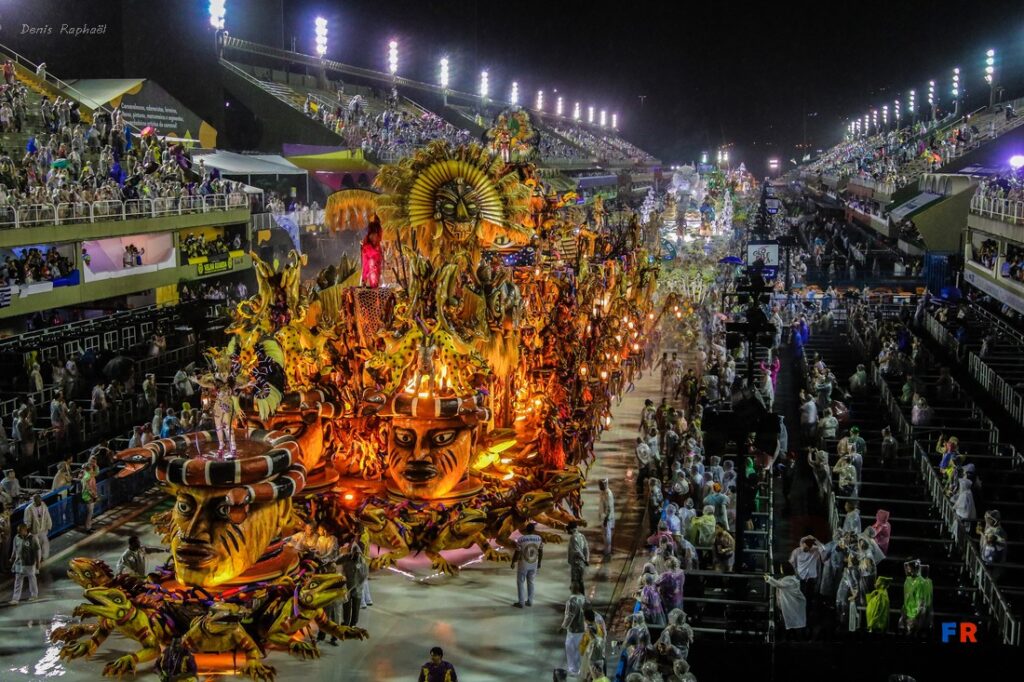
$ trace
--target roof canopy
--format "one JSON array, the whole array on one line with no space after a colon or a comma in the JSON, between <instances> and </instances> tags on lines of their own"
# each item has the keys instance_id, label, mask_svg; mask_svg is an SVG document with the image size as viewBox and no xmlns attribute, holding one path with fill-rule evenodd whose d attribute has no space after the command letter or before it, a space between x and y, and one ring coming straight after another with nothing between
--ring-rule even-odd
<instances>
[{"instance_id":1,"label":"roof canopy","mask_svg":"<svg viewBox=\"0 0 1024 682\"><path fill-rule=\"evenodd\" d=\"M267 154L250 155L220 150L212 151L197 151L192 154L196 162L202 159L207 167L216 168L224 175L304 175L307 171L298 167L279 155Z\"/></svg>"}]
</instances>

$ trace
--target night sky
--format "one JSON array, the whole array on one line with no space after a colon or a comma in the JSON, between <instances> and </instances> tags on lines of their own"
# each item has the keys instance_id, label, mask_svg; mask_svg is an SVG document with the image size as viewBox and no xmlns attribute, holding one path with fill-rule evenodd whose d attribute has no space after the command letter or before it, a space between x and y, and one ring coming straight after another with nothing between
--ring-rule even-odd
<instances>
[{"instance_id":1,"label":"night sky","mask_svg":"<svg viewBox=\"0 0 1024 682\"><path fill-rule=\"evenodd\" d=\"M567 101L580 100L618 111L623 134L670 163L690 161L726 142L737 145L731 157L762 165L768 156L795 157L805 136L812 149L835 143L845 127L844 118L894 99L914 87L920 107L929 78L934 78L944 104L949 102L951 67L960 64L970 104L987 104L987 86L982 80L984 53L990 46L998 51L1002 78L1010 96L1024 95L1024 3L995 1L979 3L865 2L775 3L754 11L748 3L607 3L567 1L474 2L470 0L411 2L285 0L283 9L284 43L296 36L299 51L313 52L312 21L320 13L330 20L330 58L384 70L386 41L393 35L402 43L402 74L436 83L438 59L446 53L451 59L453 87L475 92L480 69L489 68L491 89L505 92L514 78L529 96L544 88L549 107L553 87L565 94ZM246 27L234 27L229 13L229 30L243 38Z\"/></svg>"},{"instance_id":2,"label":"night sky","mask_svg":"<svg viewBox=\"0 0 1024 682\"><path fill-rule=\"evenodd\" d=\"M671 164L695 161L705 149L713 160L719 145L733 144L730 159L763 171L769 157L800 160L805 150L795 147L806 141L811 152L839 141L848 120L900 97L905 111L907 90L916 88L919 113L926 105L927 80L935 79L942 109L950 105L951 69L959 64L971 111L988 102L988 87L983 80L985 49L997 49L997 75L1009 98L1024 96L1024 0L975 2L779 2L754 10L749 3L686 2L608 3L567 0L479 2L464 0L227 0L227 29L234 36L290 48L294 36L298 51L314 54L313 19L320 14L329 20L329 58L355 65L386 70L386 41L395 36L401 43L400 75L436 83L439 58L449 56L452 88L476 92L480 70L488 68L492 93L507 96L512 79L520 82L521 99L532 104L537 89L545 90L546 110L554 109L554 88L565 97L567 115L575 101L618 112L622 134ZM4 0L0 5L0 41L37 58L51 58L64 77L153 76L135 59L110 59L112 35L75 40L17 35L22 22L111 22L110 29L143 45L152 44L155 58L175 60L194 78L188 57L203 47L188 43L204 32L207 0ZM159 22L136 21L140 13L152 12L156 1L160 2Z\"/></svg>"}]
</instances>

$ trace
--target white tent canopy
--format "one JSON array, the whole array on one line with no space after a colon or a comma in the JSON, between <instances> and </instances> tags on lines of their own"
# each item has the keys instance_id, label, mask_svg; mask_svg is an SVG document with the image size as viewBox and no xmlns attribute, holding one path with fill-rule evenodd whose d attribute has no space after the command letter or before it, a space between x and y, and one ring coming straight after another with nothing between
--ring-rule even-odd
<instances>
[{"instance_id":1,"label":"white tent canopy","mask_svg":"<svg viewBox=\"0 0 1024 682\"><path fill-rule=\"evenodd\" d=\"M243 154L221 150L201 151L193 151L193 159L197 164L200 159L204 161L206 168L217 168L223 175L305 175L307 171L296 166L280 155L268 154L257 154L253 155Z\"/></svg>"}]
</instances>

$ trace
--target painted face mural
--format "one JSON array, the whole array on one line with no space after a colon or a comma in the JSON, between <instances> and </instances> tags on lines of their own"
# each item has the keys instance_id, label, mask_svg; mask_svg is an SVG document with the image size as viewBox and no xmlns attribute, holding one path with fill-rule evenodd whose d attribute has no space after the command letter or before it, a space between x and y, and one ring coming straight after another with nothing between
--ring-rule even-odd
<instances>
[{"instance_id":1,"label":"painted face mural","mask_svg":"<svg viewBox=\"0 0 1024 682\"><path fill-rule=\"evenodd\" d=\"M388 473L397 492L410 499L425 500L441 498L450 493L463 478L468 468L476 438L476 427L467 425L462 419L429 419L402 417L394 417L389 439L387 463Z\"/></svg>"},{"instance_id":2,"label":"painted face mural","mask_svg":"<svg viewBox=\"0 0 1024 682\"><path fill-rule=\"evenodd\" d=\"M175 490L176 499L172 517L173 531L171 550L177 578L185 585L198 586L216 586L237 577L257 562L289 516L292 504L290 498L276 500L272 502L252 504L245 519L233 524L228 515L230 507L225 503L225 490L190 487L180 487Z\"/></svg>"}]
</instances>

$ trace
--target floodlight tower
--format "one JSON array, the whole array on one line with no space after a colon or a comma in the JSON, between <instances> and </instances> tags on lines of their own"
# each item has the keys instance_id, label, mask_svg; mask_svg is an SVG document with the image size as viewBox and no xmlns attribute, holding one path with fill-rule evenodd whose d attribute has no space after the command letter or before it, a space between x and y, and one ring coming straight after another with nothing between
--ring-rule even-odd
<instances>
[{"instance_id":1,"label":"floodlight tower","mask_svg":"<svg viewBox=\"0 0 1024 682\"><path fill-rule=\"evenodd\" d=\"M449 90L449 59L445 57L440 60L439 84L442 89L443 95L444 105L447 106L447 98Z\"/></svg>"},{"instance_id":2,"label":"floodlight tower","mask_svg":"<svg viewBox=\"0 0 1024 682\"><path fill-rule=\"evenodd\" d=\"M993 107L995 102L995 94L996 90L995 77L995 49L989 49L986 53L985 79L990 87L990 93L989 108Z\"/></svg>"}]
</instances>

